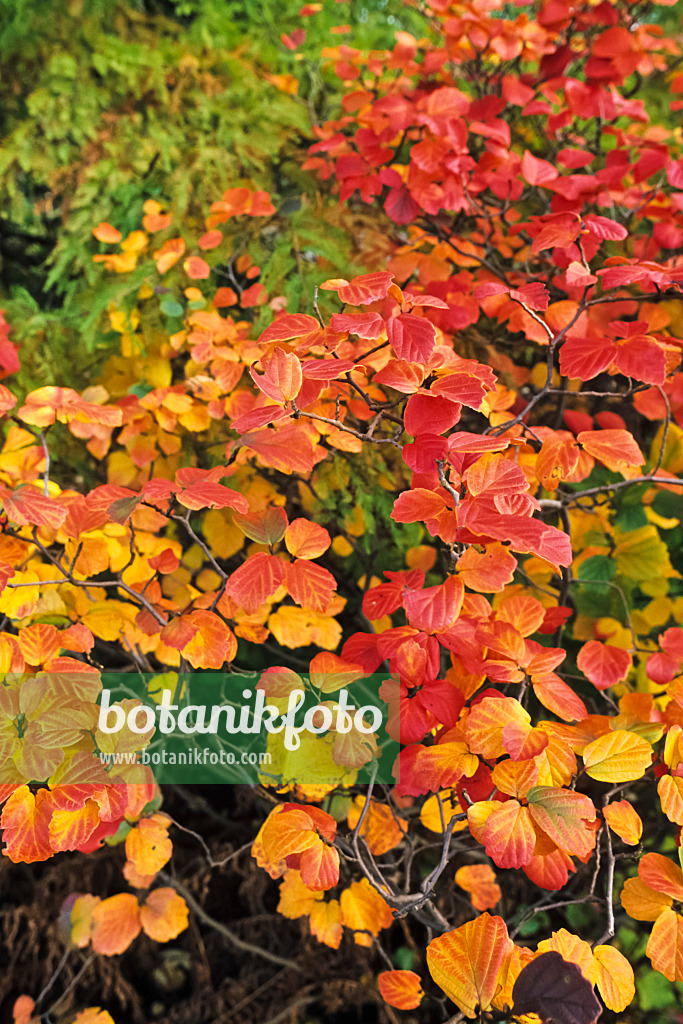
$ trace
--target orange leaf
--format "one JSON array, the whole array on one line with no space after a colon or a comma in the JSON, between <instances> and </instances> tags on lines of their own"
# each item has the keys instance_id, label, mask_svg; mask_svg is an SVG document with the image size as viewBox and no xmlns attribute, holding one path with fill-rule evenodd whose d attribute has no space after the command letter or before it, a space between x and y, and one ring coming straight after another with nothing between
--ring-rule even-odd
<instances>
[{"instance_id":1,"label":"orange leaf","mask_svg":"<svg viewBox=\"0 0 683 1024\"><path fill-rule=\"evenodd\" d=\"M92 912L92 946L95 951L109 956L123 953L137 936L141 929L139 907L136 897L129 893L121 893L99 902Z\"/></svg>"},{"instance_id":2,"label":"orange leaf","mask_svg":"<svg viewBox=\"0 0 683 1024\"><path fill-rule=\"evenodd\" d=\"M512 799L498 806L487 818L483 831L483 841L487 853L500 868L519 868L529 863L533 855L536 842L536 834L531 821L528 808L519 804L517 800Z\"/></svg>"},{"instance_id":3,"label":"orange leaf","mask_svg":"<svg viewBox=\"0 0 683 1024\"><path fill-rule=\"evenodd\" d=\"M325 890L335 887L339 880L339 871L340 857L337 849L324 843L321 839L316 837L316 842L306 849L301 855L299 862L299 868L303 882L312 889L317 890L321 889Z\"/></svg>"},{"instance_id":4,"label":"orange leaf","mask_svg":"<svg viewBox=\"0 0 683 1024\"><path fill-rule=\"evenodd\" d=\"M303 882L299 871L291 869L286 872L280 887L280 898L276 911L290 920L309 915L316 902L323 899L323 891L313 891Z\"/></svg>"},{"instance_id":5,"label":"orange leaf","mask_svg":"<svg viewBox=\"0 0 683 1024\"><path fill-rule=\"evenodd\" d=\"M319 942L324 944L333 949L338 949L342 938L343 931L340 902L335 899L328 901L317 901L310 910L309 921L311 934L315 936Z\"/></svg>"},{"instance_id":6,"label":"orange leaf","mask_svg":"<svg viewBox=\"0 0 683 1024\"><path fill-rule=\"evenodd\" d=\"M231 630L219 616L212 612L199 609L189 614L190 625L198 627L196 633L182 649L183 656L194 668L219 669L234 659L237 653L237 641Z\"/></svg>"},{"instance_id":7,"label":"orange leaf","mask_svg":"<svg viewBox=\"0 0 683 1024\"><path fill-rule=\"evenodd\" d=\"M393 922L393 915L391 909L383 898L371 885L367 878L354 882L342 892L340 899L343 925L358 933L353 937L357 945L372 946L370 935L362 934L368 932L375 936L383 929L389 927Z\"/></svg>"},{"instance_id":8,"label":"orange leaf","mask_svg":"<svg viewBox=\"0 0 683 1024\"><path fill-rule=\"evenodd\" d=\"M661 972L670 982L683 981L683 918L672 910L667 909L656 920L646 948L646 954L651 961L654 969Z\"/></svg>"},{"instance_id":9,"label":"orange leaf","mask_svg":"<svg viewBox=\"0 0 683 1024\"><path fill-rule=\"evenodd\" d=\"M35 1005L35 1001L29 995L21 995L15 1001L13 1007L13 1024L30 1024L32 1018Z\"/></svg>"},{"instance_id":10,"label":"orange leaf","mask_svg":"<svg viewBox=\"0 0 683 1024\"><path fill-rule=\"evenodd\" d=\"M505 969L512 953L513 945L508 936L506 925L502 918L483 913L474 920L433 940L427 948L427 964L432 977L436 983L467 1017L475 1018L480 1010L485 1011L490 1007L499 983L499 977Z\"/></svg>"},{"instance_id":11,"label":"orange leaf","mask_svg":"<svg viewBox=\"0 0 683 1024\"><path fill-rule=\"evenodd\" d=\"M586 772L594 780L616 784L641 778L652 762L653 749L649 742L635 733L624 730L616 730L600 737L586 746L582 755Z\"/></svg>"},{"instance_id":12,"label":"orange leaf","mask_svg":"<svg viewBox=\"0 0 683 1024\"><path fill-rule=\"evenodd\" d=\"M201 257L193 256L186 260L182 266L190 279L205 279L209 277L211 272L210 266Z\"/></svg>"},{"instance_id":13,"label":"orange leaf","mask_svg":"<svg viewBox=\"0 0 683 1024\"><path fill-rule=\"evenodd\" d=\"M668 895L677 901L683 901L683 873L678 865L662 855L657 853L650 853L642 857L638 866L638 875L644 884L658 892Z\"/></svg>"},{"instance_id":14,"label":"orange leaf","mask_svg":"<svg viewBox=\"0 0 683 1024\"><path fill-rule=\"evenodd\" d=\"M149 894L145 902L139 909L139 916L141 925L146 934L155 941L163 943L175 939L188 925L188 909L184 900L172 887L157 888Z\"/></svg>"},{"instance_id":15,"label":"orange leaf","mask_svg":"<svg viewBox=\"0 0 683 1024\"><path fill-rule=\"evenodd\" d=\"M624 885L621 895L621 902L627 914L635 920L644 921L654 921L667 909L672 906L672 898L648 887L639 877L627 879Z\"/></svg>"},{"instance_id":16,"label":"orange leaf","mask_svg":"<svg viewBox=\"0 0 683 1024\"><path fill-rule=\"evenodd\" d=\"M578 462L580 451L574 440L560 437L553 437L545 439L536 460L535 471L536 476L546 490L553 491L561 481L567 479L574 471Z\"/></svg>"},{"instance_id":17,"label":"orange leaf","mask_svg":"<svg viewBox=\"0 0 683 1024\"><path fill-rule=\"evenodd\" d=\"M501 897L501 891L494 872L488 864L476 864L462 867L455 873L455 883L471 895L472 905L477 909L482 911L494 908Z\"/></svg>"},{"instance_id":18,"label":"orange leaf","mask_svg":"<svg viewBox=\"0 0 683 1024\"><path fill-rule=\"evenodd\" d=\"M604 807L603 814L608 826L628 845L634 846L638 844L642 835L642 820L629 802L625 800L613 801Z\"/></svg>"},{"instance_id":19,"label":"orange leaf","mask_svg":"<svg viewBox=\"0 0 683 1024\"><path fill-rule=\"evenodd\" d=\"M284 536L287 549L292 556L296 558L311 559L319 557L329 548L331 541L329 533L324 527L303 518L293 520L286 529Z\"/></svg>"},{"instance_id":20,"label":"orange leaf","mask_svg":"<svg viewBox=\"0 0 683 1024\"><path fill-rule=\"evenodd\" d=\"M677 776L665 775L658 780L658 794L663 812L671 822L683 826L683 779Z\"/></svg>"},{"instance_id":21,"label":"orange leaf","mask_svg":"<svg viewBox=\"0 0 683 1024\"><path fill-rule=\"evenodd\" d=\"M406 970L392 970L381 972L378 977L378 984L380 993L384 1001L392 1007L402 1010L413 1009L420 1005L423 995L420 976L412 971Z\"/></svg>"},{"instance_id":22,"label":"orange leaf","mask_svg":"<svg viewBox=\"0 0 683 1024\"><path fill-rule=\"evenodd\" d=\"M302 852L314 845L319 841L315 832L312 818L302 809L281 810L277 813L273 812L266 821L262 830L261 839L265 853L270 860L275 861L281 860L292 854Z\"/></svg>"},{"instance_id":23,"label":"orange leaf","mask_svg":"<svg viewBox=\"0 0 683 1024\"><path fill-rule=\"evenodd\" d=\"M99 1007L89 1007L79 1012L74 1019L73 1024L115 1024L114 1020L107 1010L103 1010Z\"/></svg>"},{"instance_id":24,"label":"orange leaf","mask_svg":"<svg viewBox=\"0 0 683 1024\"><path fill-rule=\"evenodd\" d=\"M529 724L530 716L515 698L485 697L471 708L465 723L465 736L470 750L488 760L496 759L506 753L503 741L503 729L511 723Z\"/></svg>"},{"instance_id":25,"label":"orange leaf","mask_svg":"<svg viewBox=\"0 0 683 1024\"><path fill-rule=\"evenodd\" d=\"M407 831L408 824L405 819L395 816L390 807L371 799L369 808L366 813L359 834L367 843L371 853L375 856L380 856L394 848L400 843ZM347 822L350 829L355 830L366 802L366 798L362 795L357 795L348 813Z\"/></svg>"},{"instance_id":26,"label":"orange leaf","mask_svg":"<svg viewBox=\"0 0 683 1024\"><path fill-rule=\"evenodd\" d=\"M117 243L122 239L122 235L120 231L107 222L100 222L92 231L93 236L99 241L107 243Z\"/></svg>"},{"instance_id":27,"label":"orange leaf","mask_svg":"<svg viewBox=\"0 0 683 1024\"><path fill-rule=\"evenodd\" d=\"M332 693L350 685L355 681L363 677L365 673L358 665L348 663L338 656L330 652L324 651L315 656L310 663L310 681L324 693Z\"/></svg>"},{"instance_id":28,"label":"orange leaf","mask_svg":"<svg viewBox=\"0 0 683 1024\"><path fill-rule=\"evenodd\" d=\"M457 563L457 571L464 583L469 589L484 593L498 593L502 591L507 583L511 582L518 562L501 543L491 543L481 552L473 545L468 547Z\"/></svg>"},{"instance_id":29,"label":"orange leaf","mask_svg":"<svg viewBox=\"0 0 683 1024\"><path fill-rule=\"evenodd\" d=\"M161 814L154 814L150 817L142 819L130 831L126 837L125 844L126 855L140 875L156 875L165 865L169 860L173 851L173 846L168 834L170 822L166 816Z\"/></svg>"}]
</instances>

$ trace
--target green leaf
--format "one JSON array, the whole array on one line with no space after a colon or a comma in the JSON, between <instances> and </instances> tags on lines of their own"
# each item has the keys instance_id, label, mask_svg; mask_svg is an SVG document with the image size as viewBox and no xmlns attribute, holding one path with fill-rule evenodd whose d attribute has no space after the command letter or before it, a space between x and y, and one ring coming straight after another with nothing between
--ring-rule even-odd
<instances>
[{"instance_id":1,"label":"green leaf","mask_svg":"<svg viewBox=\"0 0 683 1024\"><path fill-rule=\"evenodd\" d=\"M184 311L183 306L176 300L172 298L166 298L160 305L161 312L170 317L181 317Z\"/></svg>"},{"instance_id":2,"label":"green leaf","mask_svg":"<svg viewBox=\"0 0 683 1024\"><path fill-rule=\"evenodd\" d=\"M600 555L596 555L585 560L578 569L578 579L582 581L611 581L616 574L616 562L608 556Z\"/></svg>"}]
</instances>

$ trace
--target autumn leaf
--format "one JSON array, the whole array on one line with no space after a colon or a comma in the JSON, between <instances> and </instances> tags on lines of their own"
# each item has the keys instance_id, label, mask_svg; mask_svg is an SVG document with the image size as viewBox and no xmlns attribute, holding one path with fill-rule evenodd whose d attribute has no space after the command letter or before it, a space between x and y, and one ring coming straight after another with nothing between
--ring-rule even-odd
<instances>
[{"instance_id":1,"label":"autumn leaf","mask_svg":"<svg viewBox=\"0 0 683 1024\"><path fill-rule=\"evenodd\" d=\"M378 983L380 994L386 1003L400 1010L414 1009L420 1005L423 995L420 976L411 971L403 970L382 971L378 976Z\"/></svg>"},{"instance_id":2,"label":"autumn leaf","mask_svg":"<svg viewBox=\"0 0 683 1024\"><path fill-rule=\"evenodd\" d=\"M642 820L631 804L627 800L611 801L603 809L603 815L609 827L628 845L636 846L640 842L643 828Z\"/></svg>"},{"instance_id":3,"label":"autumn leaf","mask_svg":"<svg viewBox=\"0 0 683 1024\"><path fill-rule=\"evenodd\" d=\"M475 1018L479 1009L486 1010L490 1007L499 982L499 977L511 955L513 945L508 936L507 929L502 918L483 913L474 920L433 940L427 947L427 963L431 976L436 983L467 1017Z\"/></svg>"},{"instance_id":4,"label":"autumn leaf","mask_svg":"<svg viewBox=\"0 0 683 1024\"><path fill-rule=\"evenodd\" d=\"M139 917L142 928L147 935L155 941L164 943L176 938L188 925L188 908L183 898L173 889L168 887L153 890L139 909Z\"/></svg>"},{"instance_id":5,"label":"autumn leaf","mask_svg":"<svg viewBox=\"0 0 683 1024\"><path fill-rule=\"evenodd\" d=\"M140 914L137 898L130 893L121 893L103 900L94 907L92 914L92 931L91 940L94 951L109 956L122 954L141 931Z\"/></svg>"},{"instance_id":6,"label":"autumn leaf","mask_svg":"<svg viewBox=\"0 0 683 1024\"><path fill-rule=\"evenodd\" d=\"M501 890L496 880L496 875L488 864L475 864L462 867L457 870L455 876L455 884L470 894L473 906L478 910L483 911L494 908L501 898Z\"/></svg>"},{"instance_id":7,"label":"autumn leaf","mask_svg":"<svg viewBox=\"0 0 683 1024\"><path fill-rule=\"evenodd\" d=\"M582 755L586 772L592 779L615 784L641 778L652 762L653 751L649 742L635 733L622 730L615 730L600 737L586 746Z\"/></svg>"},{"instance_id":8,"label":"autumn leaf","mask_svg":"<svg viewBox=\"0 0 683 1024\"><path fill-rule=\"evenodd\" d=\"M628 961L620 951L611 946L598 945L593 948L596 974L596 983L605 1004L611 1010L620 1013L631 1003L635 995L635 982L633 969Z\"/></svg>"},{"instance_id":9,"label":"autumn leaf","mask_svg":"<svg viewBox=\"0 0 683 1024\"><path fill-rule=\"evenodd\" d=\"M670 982L683 981L683 918L672 910L666 909L656 918L646 949L646 954L650 960L654 969L661 972Z\"/></svg>"}]
</instances>

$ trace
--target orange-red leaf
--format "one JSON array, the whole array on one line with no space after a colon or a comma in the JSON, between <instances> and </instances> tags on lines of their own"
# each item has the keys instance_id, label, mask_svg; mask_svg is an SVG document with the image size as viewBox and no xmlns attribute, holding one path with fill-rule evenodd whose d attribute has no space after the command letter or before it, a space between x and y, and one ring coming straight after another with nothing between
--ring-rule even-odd
<instances>
[{"instance_id":1,"label":"orange-red leaf","mask_svg":"<svg viewBox=\"0 0 683 1024\"><path fill-rule=\"evenodd\" d=\"M645 460L634 438L627 430L619 429L611 429L598 431L582 431L577 436L577 440L584 450L594 458L600 461L610 469L617 472L642 465Z\"/></svg>"},{"instance_id":2,"label":"orange-red leaf","mask_svg":"<svg viewBox=\"0 0 683 1024\"><path fill-rule=\"evenodd\" d=\"M412 971L406 970L393 970L381 972L378 977L378 984L381 996L390 1006L402 1010L413 1009L420 1005L423 995L420 977Z\"/></svg>"},{"instance_id":3,"label":"orange-red leaf","mask_svg":"<svg viewBox=\"0 0 683 1024\"><path fill-rule=\"evenodd\" d=\"M285 579L286 565L281 559L259 551L247 559L230 577L225 589L226 594L249 613L253 612L274 595Z\"/></svg>"},{"instance_id":4,"label":"orange-red leaf","mask_svg":"<svg viewBox=\"0 0 683 1024\"><path fill-rule=\"evenodd\" d=\"M463 581L457 576L449 576L443 584L422 590L408 590L404 597L404 605L409 623L416 628L428 633L440 633L452 626L458 617L462 606L464 595Z\"/></svg>"}]
</instances>

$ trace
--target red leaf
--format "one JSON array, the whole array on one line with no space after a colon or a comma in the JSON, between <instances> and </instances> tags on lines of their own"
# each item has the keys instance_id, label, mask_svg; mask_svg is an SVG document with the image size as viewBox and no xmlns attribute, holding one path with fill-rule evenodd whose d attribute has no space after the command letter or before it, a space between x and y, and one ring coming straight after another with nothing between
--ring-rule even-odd
<instances>
[{"instance_id":1,"label":"red leaf","mask_svg":"<svg viewBox=\"0 0 683 1024\"><path fill-rule=\"evenodd\" d=\"M436 343L436 329L430 321L412 314L401 314L389 319L386 326L387 336L398 358L411 362L426 363L432 353Z\"/></svg>"},{"instance_id":2,"label":"red leaf","mask_svg":"<svg viewBox=\"0 0 683 1024\"><path fill-rule=\"evenodd\" d=\"M384 320L379 313L367 311L360 313L354 313L336 314L331 317L331 325L333 330L339 332L348 332L366 340L377 340L384 330L385 326Z\"/></svg>"},{"instance_id":3,"label":"red leaf","mask_svg":"<svg viewBox=\"0 0 683 1024\"><path fill-rule=\"evenodd\" d=\"M336 291L342 302L353 305L367 305L375 301L386 298L390 286L394 276L391 272L382 271L358 276L350 282L343 279L336 279L324 282L320 287L324 290Z\"/></svg>"},{"instance_id":4,"label":"red leaf","mask_svg":"<svg viewBox=\"0 0 683 1024\"><path fill-rule=\"evenodd\" d=\"M249 373L257 387L269 397L279 404L283 404L296 398L302 386L303 380L301 363L295 353L287 352L280 348L275 348L270 355L262 358L261 363L264 373L259 375L252 366Z\"/></svg>"},{"instance_id":5,"label":"red leaf","mask_svg":"<svg viewBox=\"0 0 683 1024\"><path fill-rule=\"evenodd\" d=\"M275 556L264 553L257 553L250 556L230 577L224 592L249 613L254 612L273 595L284 582L286 573L286 563Z\"/></svg>"},{"instance_id":6,"label":"red leaf","mask_svg":"<svg viewBox=\"0 0 683 1024\"><path fill-rule=\"evenodd\" d=\"M404 605L409 624L427 633L435 633L444 632L456 621L463 603L464 587L461 579L457 576L450 576L443 584L423 590L408 591L404 597Z\"/></svg>"},{"instance_id":7,"label":"red leaf","mask_svg":"<svg viewBox=\"0 0 683 1024\"><path fill-rule=\"evenodd\" d=\"M196 510L211 508L230 508L245 514L248 510L248 503L245 497L237 492L220 484L207 480L199 480L178 493L177 497L180 504L189 509Z\"/></svg>"},{"instance_id":8,"label":"red leaf","mask_svg":"<svg viewBox=\"0 0 683 1024\"><path fill-rule=\"evenodd\" d=\"M577 664L580 670L600 690L606 689L625 679L632 665L632 656L628 651L597 640L592 640L583 645L578 655Z\"/></svg>"},{"instance_id":9,"label":"red leaf","mask_svg":"<svg viewBox=\"0 0 683 1024\"><path fill-rule=\"evenodd\" d=\"M406 432L413 436L426 433L439 435L448 430L460 420L461 407L449 399L427 392L421 391L412 395L408 401L404 413L404 424Z\"/></svg>"},{"instance_id":10,"label":"red leaf","mask_svg":"<svg viewBox=\"0 0 683 1024\"><path fill-rule=\"evenodd\" d=\"M589 214L584 217L584 221L591 232L593 234L602 240L624 240L628 235L627 229L622 225L608 218L597 215Z\"/></svg>"},{"instance_id":11,"label":"red leaf","mask_svg":"<svg viewBox=\"0 0 683 1024\"><path fill-rule=\"evenodd\" d=\"M432 394L447 398L449 401L468 406L476 411L480 409L483 400L486 394L486 390L482 382L468 374L460 373L453 373L440 378L433 384L430 390Z\"/></svg>"},{"instance_id":12,"label":"red leaf","mask_svg":"<svg viewBox=\"0 0 683 1024\"><path fill-rule=\"evenodd\" d=\"M613 361L617 348L613 341L605 337L587 337L583 338L571 338L564 342L560 350L560 367L562 374L568 377L585 381L590 380L609 367Z\"/></svg>"},{"instance_id":13,"label":"red leaf","mask_svg":"<svg viewBox=\"0 0 683 1024\"><path fill-rule=\"evenodd\" d=\"M258 339L260 344L286 341L313 336L321 332L320 324L315 317L305 314L288 314L274 320Z\"/></svg>"},{"instance_id":14,"label":"red leaf","mask_svg":"<svg viewBox=\"0 0 683 1024\"><path fill-rule=\"evenodd\" d=\"M558 177L558 173L554 166L547 161L537 158L526 149L521 162L521 171L523 176L530 185L544 185L554 180Z\"/></svg>"},{"instance_id":15,"label":"red leaf","mask_svg":"<svg viewBox=\"0 0 683 1024\"><path fill-rule=\"evenodd\" d=\"M646 336L634 336L625 341L616 348L614 359L615 365L625 375L631 377L635 380L654 385L660 385L664 383L666 378L666 354L662 347L653 339Z\"/></svg>"},{"instance_id":16,"label":"red leaf","mask_svg":"<svg viewBox=\"0 0 683 1024\"><path fill-rule=\"evenodd\" d=\"M407 224L413 222L420 212L420 207L410 193L407 187L403 184L399 186L391 189L384 204L384 208L389 217L397 224Z\"/></svg>"}]
</instances>

